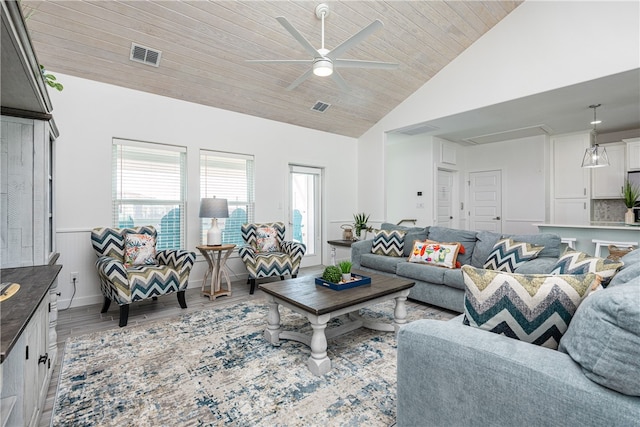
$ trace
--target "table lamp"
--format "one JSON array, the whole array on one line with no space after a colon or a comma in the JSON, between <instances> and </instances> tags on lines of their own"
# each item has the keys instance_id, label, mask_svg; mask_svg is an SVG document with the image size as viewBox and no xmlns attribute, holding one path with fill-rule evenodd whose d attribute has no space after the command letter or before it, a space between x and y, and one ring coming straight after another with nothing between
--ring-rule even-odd
<instances>
[{"instance_id":1,"label":"table lamp","mask_svg":"<svg viewBox=\"0 0 640 427\"><path fill-rule=\"evenodd\" d=\"M201 199L199 215L200 218L212 218L211 227L207 233L207 245L214 246L220 246L222 243L222 231L218 228L217 219L220 218L228 218L229 216L227 199L217 198L205 198Z\"/></svg>"}]
</instances>

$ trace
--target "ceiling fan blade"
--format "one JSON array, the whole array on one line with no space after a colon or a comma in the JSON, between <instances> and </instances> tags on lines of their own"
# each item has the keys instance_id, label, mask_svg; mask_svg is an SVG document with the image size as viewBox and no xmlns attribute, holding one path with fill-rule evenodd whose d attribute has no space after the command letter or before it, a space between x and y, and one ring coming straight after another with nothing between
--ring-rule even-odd
<instances>
[{"instance_id":1,"label":"ceiling fan blade","mask_svg":"<svg viewBox=\"0 0 640 427\"><path fill-rule=\"evenodd\" d=\"M286 88L286 90L291 91L312 75L312 69L309 69L299 77Z\"/></svg>"},{"instance_id":2,"label":"ceiling fan blade","mask_svg":"<svg viewBox=\"0 0 640 427\"><path fill-rule=\"evenodd\" d=\"M329 52L328 57L335 59L339 56L376 31L384 26L380 20L376 20L358 32Z\"/></svg>"},{"instance_id":3,"label":"ceiling fan blade","mask_svg":"<svg viewBox=\"0 0 640 427\"><path fill-rule=\"evenodd\" d=\"M374 61L350 60L351 59L333 59L333 64L338 67L345 68L356 68L379 69L394 69L398 68L399 64L397 63L384 62Z\"/></svg>"},{"instance_id":4,"label":"ceiling fan blade","mask_svg":"<svg viewBox=\"0 0 640 427\"><path fill-rule=\"evenodd\" d=\"M257 63L289 63L293 64L300 63L308 64L313 63L313 59L303 60L281 60L277 59L279 60L247 60L244 62Z\"/></svg>"},{"instance_id":5,"label":"ceiling fan blade","mask_svg":"<svg viewBox=\"0 0 640 427\"><path fill-rule=\"evenodd\" d=\"M350 90L349 86L341 75L334 69L333 74L332 72L331 76L334 81L342 91L346 91L345 92Z\"/></svg>"},{"instance_id":6,"label":"ceiling fan blade","mask_svg":"<svg viewBox=\"0 0 640 427\"><path fill-rule=\"evenodd\" d=\"M298 32L289 22L285 17L280 16L275 19L297 40L312 57L317 57L322 56L306 39L303 35Z\"/></svg>"}]
</instances>

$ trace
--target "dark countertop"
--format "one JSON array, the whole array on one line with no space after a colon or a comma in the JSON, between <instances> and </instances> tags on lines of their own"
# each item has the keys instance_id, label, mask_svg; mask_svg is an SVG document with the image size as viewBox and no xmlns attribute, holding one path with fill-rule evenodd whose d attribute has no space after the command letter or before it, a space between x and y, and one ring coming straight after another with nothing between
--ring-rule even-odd
<instances>
[{"instance_id":1,"label":"dark countertop","mask_svg":"<svg viewBox=\"0 0 640 427\"><path fill-rule=\"evenodd\" d=\"M1 282L13 282L22 285L17 293L5 301L0 302L0 333L1 337L0 348L0 363L2 363L20 337L37 308L49 291L51 286L57 277L62 267L61 265L45 265L40 266L0 269L0 278Z\"/></svg>"}]
</instances>

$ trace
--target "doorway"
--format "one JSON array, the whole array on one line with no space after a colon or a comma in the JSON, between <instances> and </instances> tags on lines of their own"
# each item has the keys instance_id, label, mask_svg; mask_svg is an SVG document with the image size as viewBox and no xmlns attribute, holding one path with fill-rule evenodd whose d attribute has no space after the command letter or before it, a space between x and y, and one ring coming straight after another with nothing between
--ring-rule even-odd
<instances>
[{"instance_id":1,"label":"doorway","mask_svg":"<svg viewBox=\"0 0 640 427\"><path fill-rule=\"evenodd\" d=\"M436 225L450 228L454 228L453 205L453 193L454 173L448 170L438 169L437 172L437 179L436 188L437 194L436 198L437 202L436 213Z\"/></svg>"},{"instance_id":2,"label":"doorway","mask_svg":"<svg viewBox=\"0 0 640 427\"><path fill-rule=\"evenodd\" d=\"M322 209L321 202L321 193L323 172L321 168L293 165L289 165L289 184L290 200L288 236L291 240L303 243L306 247L306 252L301 264L302 267L322 265L321 235L322 237L321 216Z\"/></svg>"},{"instance_id":3,"label":"doorway","mask_svg":"<svg viewBox=\"0 0 640 427\"><path fill-rule=\"evenodd\" d=\"M479 231L484 230L498 233L502 233L501 194L501 170L493 170L489 171L473 172L469 174L469 214L470 230Z\"/></svg>"}]
</instances>

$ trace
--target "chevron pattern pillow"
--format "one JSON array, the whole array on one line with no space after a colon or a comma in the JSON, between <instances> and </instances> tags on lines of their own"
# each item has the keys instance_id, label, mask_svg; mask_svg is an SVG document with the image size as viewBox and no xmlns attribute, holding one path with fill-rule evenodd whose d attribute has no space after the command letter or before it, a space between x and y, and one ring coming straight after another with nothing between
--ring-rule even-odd
<instances>
[{"instance_id":1,"label":"chevron pattern pillow","mask_svg":"<svg viewBox=\"0 0 640 427\"><path fill-rule=\"evenodd\" d=\"M583 274L591 272L597 274L601 277L603 287L606 287L618 270L623 266L623 262L600 258L598 257L593 257L588 254L568 248L565 252L559 259L553 268L550 274Z\"/></svg>"},{"instance_id":2,"label":"chevron pattern pillow","mask_svg":"<svg viewBox=\"0 0 640 427\"><path fill-rule=\"evenodd\" d=\"M484 265L485 269L514 273L516 268L528 261L537 257L540 252L544 249L544 246L535 246L529 243L521 242L517 242L510 238L505 238L497 242Z\"/></svg>"},{"instance_id":3,"label":"chevron pattern pillow","mask_svg":"<svg viewBox=\"0 0 640 427\"><path fill-rule=\"evenodd\" d=\"M465 264L462 269L465 286L464 315L464 324L547 348L557 349L561 337L565 333L572 318L580 304L590 291L599 285L599 277L593 273L578 275L517 274L476 268Z\"/></svg>"},{"instance_id":4,"label":"chevron pattern pillow","mask_svg":"<svg viewBox=\"0 0 640 427\"><path fill-rule=\"evenodd\" d=\"M398 257L403 256L404 246L404 239L406 232L401 230L378 230L374 235L372 246L371 253L379 255Z\"/></svg>"}]
</instances>

